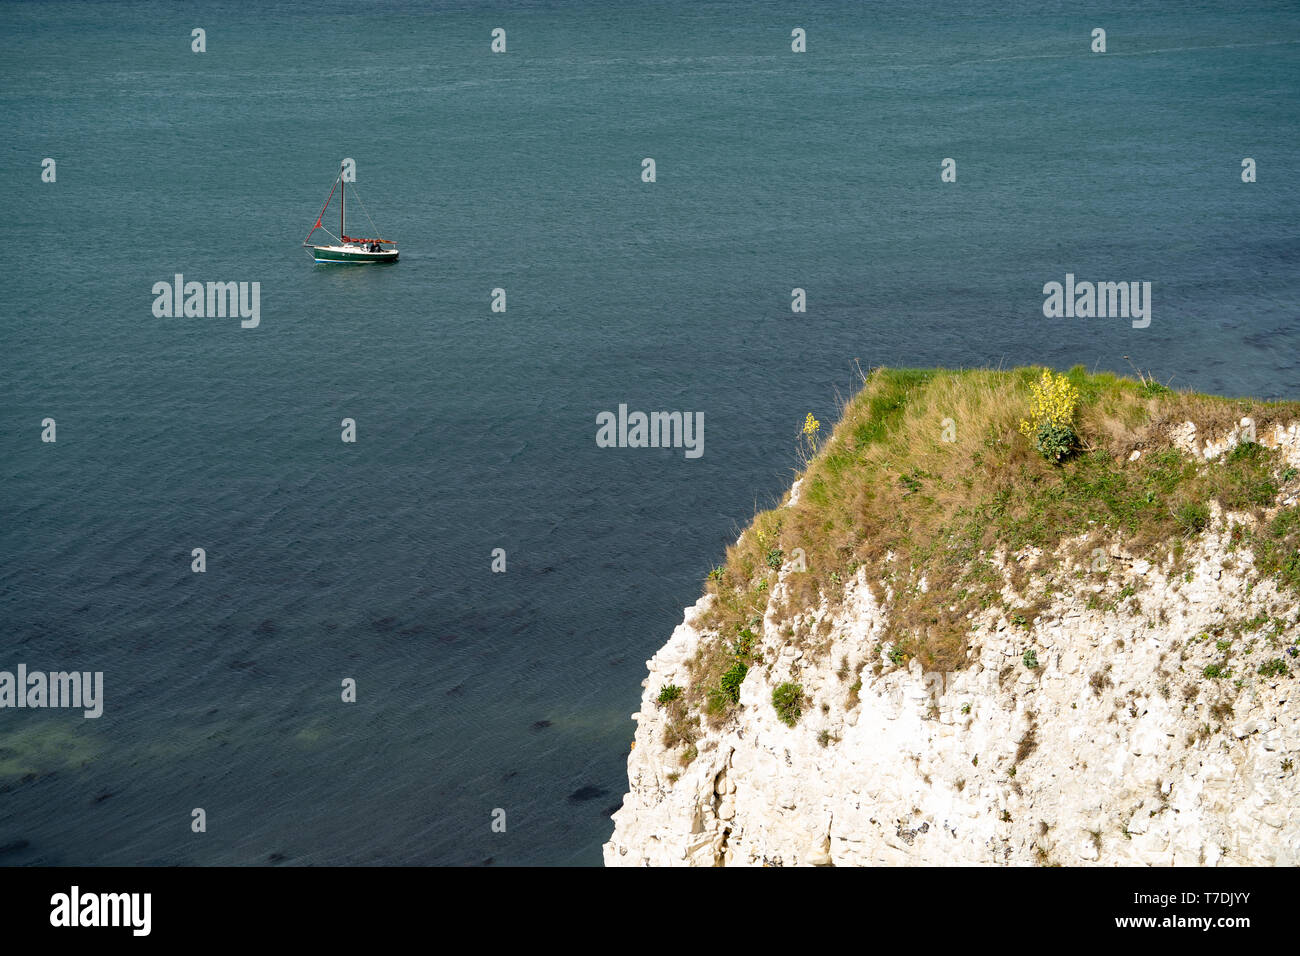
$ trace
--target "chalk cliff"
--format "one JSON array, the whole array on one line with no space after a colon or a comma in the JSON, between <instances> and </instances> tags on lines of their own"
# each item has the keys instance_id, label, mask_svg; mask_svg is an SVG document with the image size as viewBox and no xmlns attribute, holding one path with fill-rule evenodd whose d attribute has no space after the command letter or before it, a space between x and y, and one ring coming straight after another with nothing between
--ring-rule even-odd
<instances>
[{"instance_id":1,"label":"chalk cliff","mask_svg":"<svg viewBox=\"0 0 1300 956\"><path fill-rule=\"evenodd\" d=\"M1101 519L1038 545L998 548L998 531L961 559L985 567L987 588L972 598L966 572L947 576L936 607L959 613L959 660L935 653L920 625L928 605L903 602L904 591L922 600L942 574L920 545L868 559L860 541L840 544L837 554L855 556L811 590L796 587L816 549L804 523L791 531L794 510L825 507L819 460L864 461L882 405L849 405L842 423L780 505L747 531L773 560L744 565L741 543L648 666L628 768L630 787L604 850L605 865L897 865L903 864L1136 865L1300 865L1300 680L1300 601L1292 586L1300 561L1294 549L1300 470L1300 419L1290 407L1233 419L1215 430L1162 415L1137 385L1136 402L1151 411L1131 450L1111 433L1105 466L1132 478L1146 455L1165 455L1160 474L1218 483L1232 480L1225 461L1259 453L1266 495L1238 511L1209 496L1203 513L1173 499L1173 483L1150 478L1135 507L1153 507L1148 520L1123 525L1122 502L1115 503L1116 534L1107 536ZM944 464L899 468L897 448L915 448L923 423L970 421L982 414L926 378L905 391L916 414L896 420L888 489L896 472L943 484ZM1191 516L1174 544L1140 540L1140 531L1172 510ZM988 432L983 418L966 453L943 437L928 454L981 456ZM733 620L718 608L735 596L759 596L753 618ZM1072 479L1065 464L1045 467L1036 496ZM971 490L966 457L949 461L952 488ZM908 522L915 497L905 480L891 522ZM707 665L719 652L738 685ZM1104 425L1095 417L1080 426L1084 442ZM818 502L807 501L812 482L821 482ZM952 510L936 491L928 505ZM1014 443L1003 426L992 442Z\"/></svg>"}]
</instances>

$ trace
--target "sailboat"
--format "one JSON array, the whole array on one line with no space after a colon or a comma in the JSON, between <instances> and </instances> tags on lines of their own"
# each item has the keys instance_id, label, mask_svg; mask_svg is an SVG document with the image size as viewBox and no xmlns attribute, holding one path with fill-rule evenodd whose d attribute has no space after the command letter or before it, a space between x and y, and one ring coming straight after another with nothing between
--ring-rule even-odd
<instances>
[{"instance_id":1,"label":"sailboat","mask_svg":"<svg viewBox=\"0 0 1300 956\"><path fill-rule=\"evenodd\" d=\"M358 263L395 262L399 255L394 241L381 238L361 238L347 235L346 218L346 184L343 177L344 164L311 231L303 242L303 246L309 249L316 262L337 263ZM322 219L336 191L340 193L340 234L336 237L322 225ZM313 245L310 241L312 236L319 229L336 241L334 245ZM362 204L362 210L374 231L378 231ZM354 198L361 202L353 186Z\"/></svg>"}]
</instances>

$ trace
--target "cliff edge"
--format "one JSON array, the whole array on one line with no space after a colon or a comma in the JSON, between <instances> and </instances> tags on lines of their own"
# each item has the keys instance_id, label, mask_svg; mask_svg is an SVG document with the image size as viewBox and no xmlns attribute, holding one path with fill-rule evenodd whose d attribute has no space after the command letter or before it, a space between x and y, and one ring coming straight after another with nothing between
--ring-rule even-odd
<instances>
[{"instance_id":1,"label":"cliff edge","mask_svg":"<svg viewBox=\"0 0 1300 956\"><path fill-rule=\"evenodd\" d=\"M1057 378L1034 369L960 371L874 370L824 442L812 420L805 430L805 467L781 506L759 514L707 579L705 593L650 662L628 766L629 788L604 851L605 865L863 865L942 864L1133 865L1300 865L1300 710L1295 672L1300 665L1300 405L1203 396L1077 368Z\"/></svg>"}]
</instances>

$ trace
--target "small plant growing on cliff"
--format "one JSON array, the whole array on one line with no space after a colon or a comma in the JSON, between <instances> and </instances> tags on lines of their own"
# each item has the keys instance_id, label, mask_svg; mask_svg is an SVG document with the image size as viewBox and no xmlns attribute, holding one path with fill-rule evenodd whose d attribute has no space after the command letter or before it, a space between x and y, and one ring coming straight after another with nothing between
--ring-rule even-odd
<instances>
[{"instance_id":1,"label":"small plant growing on cliff","mask_svg":"<svg viewBox=\"0 0 1300 956\"><path fill-rule=\"evenodd\" d=\"M757 641L757 635L749 628L743 628L733 646L733 653L735 657L748 663L752 658L753 651Z\"/></svg>"},{"instance_id":2,"label":"small plant growing on cliff","mask_svg":"<svg viewBox=\"0 0 1300 956\"><path fill-rule=\"evenodd\" d=\"M902 497L906 498L920 491L922 487L920 479L925 478L930 478L934 477L913 467L911 475L900 475L898 484L906 490Z\"/></svg>"},{"instance_id":3,"label":"small plant growing on cliff","mask_svg":"<svg viewBox=\"0 0 1300 956\"><path fill-rule=\"evenodd\" d=\"M1266 506L1271 504L1279 491L1273 475L1273 452L1256 442L1244 442L1235 446L1229 454L1224 457L1224 472L1216 496L1223 507L1229 510L1246 510L1254 506ZM1234 534L1234 541L1239 540L1245 536L1243 530Z\"/></svg>"},{"instance_id":4,"label":"small plant growing on cliff","mask_svg":"<svg viewBox=\"0 0 1300 956\"><path fill-rule=\"evenodd\" d=\"M1210 512L1208 506L1199 502L1188 502L1179 506L1174 513L1175 520L1180 531L1185 535L1190 536L1198 534L1208 526L1210 519ZM1185 574L1185 580L1190 581L1192 577L1191 571Z\"/></svg>"},{"instance_id":5,"label":"small plant growing on cliff","mask_svg":"<svg viewBox=\"0 0 1300 956\"><path fill-rule=\"evenodd\" d=\"M1300 508L1287 508L1281 510L1261 532L1254 536L1252 544L1257 566L1261 572L1275 576L1283 587L1300 592Z\"/></svg>"},{"instance_id":6,"label":"small plant growing on cliff","mask_svg":"<svg viewBox=\"0 0 1300 956\"><path fill-rule=\"evenodd\" d=\"M1280 658L1274 658L1259 665L1258 670L1258 674L1265 677L1274 677L1287 676L1290 672L1288 667L1284 661Z\"/></svg>"},{"instance_id":7,"label":"small plant growing on cliff","mask_svg":"<svg viewBox=\"0 0 1300 956\"><path fill-rule=\"evenodd\" d=\"M770 568L779 570L782 564L783 556L783 550L779 548L770 549L765 558L766 565Z\"/></svg>"},{"instance_id":8,"label":"small plant growing on cliff","mask_svg":"<svg viewBox=\"0 0 1300 956\"><path fill-rule=\"evenodd\" d=\"M732 703L739 703L740 687L748 671L747 664L737 660L721 677L720 684L722 691Z\"/></svg>"},{"instance_id":9,"label":"small plant growing on cliff","mask_svg":"<svg viewBox=\"0 0 1300 956\"><path fill-rule=\"evenodd\" d=\"M673 709L670 713L670 718L665 727L663 737L664 746L671 749L683 741L692 745L699 735L699 717L686 718L681 712L681 702L674 702Z\"/></svg>"},{"instance_id":10,"label":"small plant growing on cliff","mask_svg":"<svg viewBox=\"0 0 1300 956\"><path fill-rule=\"evenodd\" d=\"M1019 429L1034 445L1041 455L1049 461L1059 461L1073 450L1079 441L1074 426L1074 418L1079 399L1078 391L1066 376L1054 374L1046 368L1039 382L1031 386L1032 396L1030 418L1020 422Z\"/></svg>"},{"instance_id":11,"label":"small plant growing on cliff","mask_svg":"<svg viewBox=\"0 0 1300 956\"><path fill-rule=\"evenodd\" d=\"M1025 667L1032 670L1038 668L1039 662L1035 650L1031 648L1025 651L1022 659Z\"/></svg>"},{"instance_id":12,"label":"small plant growing on cliff","mask_svg":"<svg viewBox=\"0 0 1300 956\"><path fill-rule=\"evenodd\" d=\"M1225 678L1230 676L1231 672L1228 668L1219 663L1213 663L1206 666L1203 671L1203 676L1207 678L1216 679Z\"/></svg>"},{"instance_id":13,"label":"small plant growing on cliff","mask_svg":"<svg viewBox=\"0 0 1300 956\"><path fill-rule=\"evenodd\" d=\"M785 682L773 689L772 696L772 703L779 719L788 726L793 727L801 717L802 709L803 690L801 685L789 682Z\"/></svg>"},{"instance_id":14,"label":"small plant growing on cliff","mask_svg":"<svg viewBox=\"0 0 1300 956\"><path fill-rule=\"evenodd\" d=\"M683 690L680 686L673 684L663 686L657 698L657 702L660 706L669 704L677 700L681 697Z\"/></svg>"},{"instance_id":15,"label":"small plant growing on cliff","mask_svg":"<svg viewBox=\"0 0 1300 956\"><path fill-rule=\"evenodd\" d=\"M806 416L802 431L802 435L806 439L813 450L815 451L817 446L820 423L810 412Z\"/></svg>"},{"instance_id":16,"label":"small plant growing on cliff","mask_svg":"<svg viewBox=\"0 0 1300 956\"><path fill-rule=\"evenodd\" d=\"M1029 726L1019 741L1014 759L1016 764L1023 762L1037 749L1038 741L1036 736L1037 726L1035 715L1031 713L1029 717ZM1011 775L1014 776L1015 767L1013 766Z\"/></svg>"}]
</instances>

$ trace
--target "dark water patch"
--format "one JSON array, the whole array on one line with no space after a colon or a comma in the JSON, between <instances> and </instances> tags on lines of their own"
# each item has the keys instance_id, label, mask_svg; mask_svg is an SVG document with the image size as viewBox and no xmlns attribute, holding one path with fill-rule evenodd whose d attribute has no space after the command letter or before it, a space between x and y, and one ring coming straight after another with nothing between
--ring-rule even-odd
<instances>
[{"instance_id":1,"label":"dark water patch","mask_svg":"<svg viewBox=\"0 0 1300 956\"><path fill-rule=\"evenodd\" d=\"M576 802L581 802L591 800L605 795L610 791L595 785L588 784L581 787L569 795L568 800Z\"/></svg>"},{"instance_id":2,"label":"dark water patch","mask_svg":"<svg viewBox=\"0 0 1300 956\"><path fill-rule=\"evenodd\" d=\"M269 673L260 667L255 660L240 660L238 659L228 662L227 666L229 669L243 672L260 677L270 677Z\"/></svg>"},{"instance_id":3,"label":"dark water patch","mask_svg":"<svg viewBox=\"0 0 1300 956\"><path fill-rule=\"evenodd\" d=\"M552 726L552 722L550 720L543 719L535 721L531 726L531 729L535 731L543 730Z\"/></svg>"},{"instance_id":4,"label":"dark water patch","mask_svg":"<svg viewBox=\"0 0 1300 956\"><path fill-rule=\"evenodd\" d=\"M17 853L27 849L30 845L29 841L25 839L19 839L6 843L0 845L0 857Z\"/></svg>"}]
</instances>

